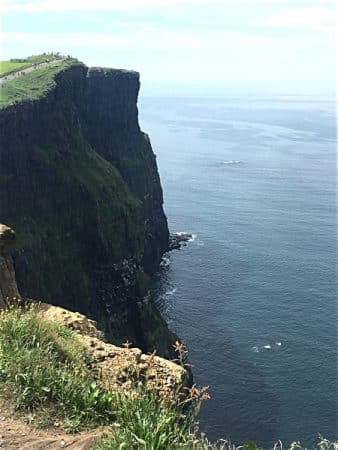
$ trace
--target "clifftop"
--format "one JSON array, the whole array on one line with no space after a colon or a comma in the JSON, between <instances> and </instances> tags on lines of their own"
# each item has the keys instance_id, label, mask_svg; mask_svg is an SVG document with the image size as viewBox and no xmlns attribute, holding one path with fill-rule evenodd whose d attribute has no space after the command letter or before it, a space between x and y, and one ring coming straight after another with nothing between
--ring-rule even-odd
<instances>
[{"instance_id":1,"label":"clifftop","mask_svg":"<svg viewBox=\"0 0 338 450\"><path fill-rule=\"evenodd\" d=\"M24 59L20 59L5 61L0 61L0 83L1 87L0 108L5 108L18 103L23 102L36 100L47 95L57 84L56 77L69 68L83 67L87 72L87 77L106 77L115 78L122 75L139 81L139 73L134 71L119 69L94 67L88 68L81 62L76 59L69 56L65 57L58 54L45 55L34 56Z\"/></svg>"}]
</instances>

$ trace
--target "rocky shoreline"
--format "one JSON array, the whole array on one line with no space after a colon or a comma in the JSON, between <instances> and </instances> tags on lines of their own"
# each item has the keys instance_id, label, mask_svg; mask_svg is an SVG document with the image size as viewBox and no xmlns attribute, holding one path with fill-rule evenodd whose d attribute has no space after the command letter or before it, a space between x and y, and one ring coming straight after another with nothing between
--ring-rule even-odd
<instances>
[{"instance_id":1,"label":"rocky shoreline","mask_svg":"<svg viewBox=\"0 0 338 450\"><path fill-rule=\"evenodd\" d=\"M184 232L178 232L174 233L171 233L169 237L169 251L176 250L174 249L179 249L183 246L186 246L189 241L193 240L194 236L192 234Z\"/></svg>"}]
</instances>

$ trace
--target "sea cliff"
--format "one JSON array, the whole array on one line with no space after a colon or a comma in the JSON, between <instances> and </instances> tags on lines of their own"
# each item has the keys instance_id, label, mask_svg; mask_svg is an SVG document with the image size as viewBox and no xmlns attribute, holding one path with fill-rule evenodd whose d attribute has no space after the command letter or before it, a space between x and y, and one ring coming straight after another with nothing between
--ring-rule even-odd
<instances>
[{"instance_id":1,"label":"sea cliff","mask_svg":"<svg viewBox=\"0 0 338 450\"><path fill-rule=\"evenodd\" d=\"M108 339L118 344L128 339L144 350L156 348L160 354L168 356L174 337L149 297L150 277L157 269L163 253L168 249L169 237L167 222L163 209L163 196L155 158L148 136L141 131L138 121L137 98L140 85L138 72L87 67L75 60L51 74L41 72L41 77L47 76L51 78L48 88L31 98L23 98L0 108L0 219L17 231L18 248L13 255L20 292L28 298L42 298L50 303L83 313L96 320ZM25 84L29 85L31 77L38 75L29 73L25 77Z\"/></svg>"}]
</instances>

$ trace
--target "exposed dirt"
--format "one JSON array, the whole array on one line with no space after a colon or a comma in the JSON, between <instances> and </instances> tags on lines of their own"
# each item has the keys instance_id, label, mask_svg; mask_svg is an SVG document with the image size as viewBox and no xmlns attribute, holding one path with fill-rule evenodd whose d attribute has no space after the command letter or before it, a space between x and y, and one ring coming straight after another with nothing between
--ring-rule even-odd
<instances>
[{"instance_id":1,"label":"exposed dirt","mask_svg":"<svg viewBox=\"0 0 338 450\"><path fill-rule=\"evenodd\" d=\"M90 450L96 442L109 430L102 429L93 431L83 432L75 434L67 434L62 430L57 427L50 427L43 429L37 429L34 425L26 423L21 418L17 416L5 405L1 404L0 407L0 450L58 450L62 449L73 450Z\"/></svg>"}]
</instances>

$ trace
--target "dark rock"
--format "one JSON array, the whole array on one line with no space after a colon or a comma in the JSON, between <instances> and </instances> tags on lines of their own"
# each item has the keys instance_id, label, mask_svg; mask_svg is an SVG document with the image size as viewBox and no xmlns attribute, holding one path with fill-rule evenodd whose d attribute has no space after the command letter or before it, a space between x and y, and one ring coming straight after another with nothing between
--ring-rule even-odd
<instances>
[{"instance_id":1,"label":"dark rock","mask_svg":"<svg viewBox=\"0 0 338 450\"><path fill-rule=\"evenodd\" d=\"M189 241L193 239L193 235L188 233L183 232L180 232L176 233L170 234L169 239L169 251L177 249L179 249L183 246L186 246L188 241Z\"/></svg>"},{"instance_id":2,"label":"dark rock","mask_svg":"<svg viewBox=\"0 0 338 450\"><path fill-rule=\"evenodd\" d=\"M20 294L19 294L15 277L13 262L9 252L15 244L16 238L15 232L8 226L0 224L0 310L16 303L20 300Z\"/></svg>"}]
</instances>

